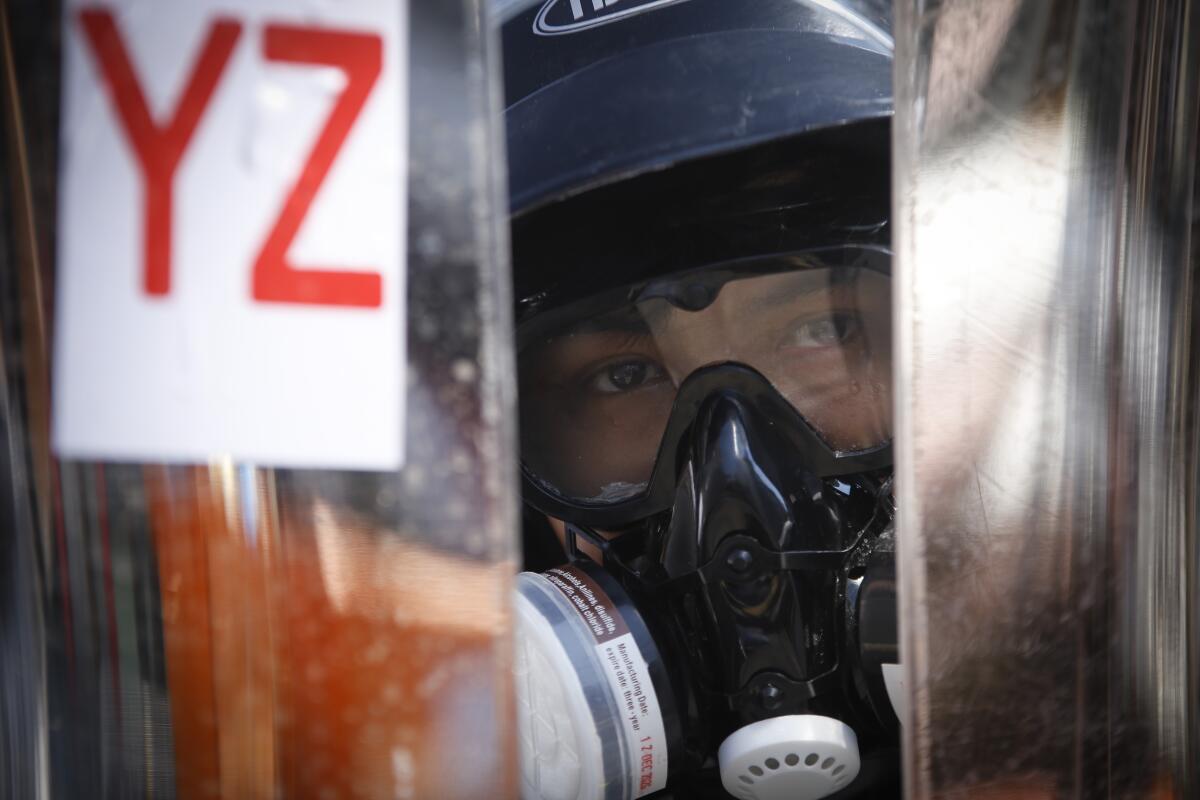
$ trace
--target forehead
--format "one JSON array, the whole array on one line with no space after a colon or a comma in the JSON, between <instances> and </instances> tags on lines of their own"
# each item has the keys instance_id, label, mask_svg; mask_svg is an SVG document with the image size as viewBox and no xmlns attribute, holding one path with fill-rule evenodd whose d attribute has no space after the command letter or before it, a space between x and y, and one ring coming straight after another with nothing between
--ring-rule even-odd
<instances>
[{"instance_id":1,"label":"forehead","mask_svg":"<svg viewBox=\"0 0 1200 800\"><path fill-rule=\"evenodd\" d=\"M737 277L716 285L707 284L703 275L685 275L671 281L661 281L641 290L611 297L609 306L602 301L578 304L551 316L519 337L518 347L522 350L534 344L543 346L586 337L597 339L614 334L666 336L676 329L694 330L696 325L704 325L715 331L735 326L742 333L752 333L756 323L777 318L779 313L793 313L845 305L875 315L886 312L889 305L890 280L887 275L869 269L822 267L770 274ZM681 300L696 297L695 286L711 292L707 301L697 308Z\"/></svg>"}]
</instances>

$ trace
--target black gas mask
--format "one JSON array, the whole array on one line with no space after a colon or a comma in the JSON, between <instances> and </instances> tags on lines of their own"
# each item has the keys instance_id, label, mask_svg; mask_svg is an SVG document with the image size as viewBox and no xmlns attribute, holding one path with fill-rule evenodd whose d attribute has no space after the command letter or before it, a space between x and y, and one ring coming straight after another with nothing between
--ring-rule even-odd
<instances>
[{"instance_id":1,"label":"black gas mask","mask_svg":"<svg viewBox=\"0 0 1200 800\"><path fill-rule=\"evenodd\" d=\"M872 796L895 781L898 715L894 708L896 651L891 474L890 256L878 245L840 245L738 259L649 278L528 315L518 329L523 467L527 502L564 525L568 563L541 574L519 577L517 658L525 796L533 797L638 797L668 787L682 796L721 796L717 786L738 797Z\"/></svg>"}]
</instances>

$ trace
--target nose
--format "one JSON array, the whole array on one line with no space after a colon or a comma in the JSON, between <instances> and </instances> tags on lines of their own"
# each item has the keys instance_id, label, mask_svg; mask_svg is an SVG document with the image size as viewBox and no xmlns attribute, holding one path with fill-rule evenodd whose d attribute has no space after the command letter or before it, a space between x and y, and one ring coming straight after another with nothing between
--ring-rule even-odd
<instances>
[{"instance_id":1,"label":"nose","mask_svg":"<svg viewBox=\"0 0 1200 800\"><path fill-rule=\"evenodd\" d=\"M696 486L696 524L700 547L708 557L726 535L736 532L751 535L770 549L824 549L835 540L839 526L836 512L826 503L824 483L799 463L800 456L775 429L773 422L758 415L749 401L732 393L722 393L708 400L698 415L692 437L694 479Z\"/></svg>"},{"instance_id":2,"label":"nose","mask_svg":"<svg viewBox=\"0 0 1200 800\"><path fill-rule=\"evenodd\" d=\"M698 416L693 433L693 459L697 474L697 525L701 547L707 551L729 532L745 532L769 544L781 546L794 524L787 500L790 488L786 469L768 449L760 445L763 435L744 401L733 395L722 394L710 400Z\"/></svg>"},{"instance_id":3,"label":"nose","mask_svg":"<svg viewBox=\"0 0 1200 800\"><path fill-rule=\"evenodd\" d=\"M735 559L741 556L746 563L726 562L737 575L709 576L701 590L712 613L710 642L721 642L713 662L727 694L747 692L755 675L770 669L793 680L804 680L830 668L830 650L805 648L813 632L835 624L832 599L836 594L836 576L833 571L786 572L762 559L756 565L749 549L722 553L730 537L750 537L767 551L826 550L840 529L835 498L825 496L824 482L803 465L802 456L772 418L756 408L752 400L733 390L723 390L704 399L684 445L690 450L682 465L662 560L669 574L680 575L703 568L717 557Z\"/></svg>"}]
</instances>

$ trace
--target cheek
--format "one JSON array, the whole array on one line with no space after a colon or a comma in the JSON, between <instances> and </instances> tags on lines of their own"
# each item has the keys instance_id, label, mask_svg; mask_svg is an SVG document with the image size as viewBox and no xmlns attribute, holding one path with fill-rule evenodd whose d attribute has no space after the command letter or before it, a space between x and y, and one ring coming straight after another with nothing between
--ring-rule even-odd
<instances>
[{"instance_id":1,"label":"cheek","mask_svg":"<svg viewBox=\"0 0 1200 800\"><path fill-rule=\"evenodd\" d=\"M890 365L887 359L873 360L860 353L836 351L825 354L812 354L807 358L796 362L778 361L767 376L800 413L836 447L854 449L875 445L890 437L891 398Z\"/></svg>"},{"instance_id":2,"label":"cheek","mask_svg":"<svg viewBox=\"0 0 1200 800\"><path fill-rule=\"evenodd\" d=\"M578 497L596 497L609 485L617 483L637 484L648 480L674 397L674 387L665 380L660 386L624 395L602 396L598 395L572 396L561 394L549 401L532 397L522 414L524 459L530 466L559 490Z\"/></svg>"}]
</instances>

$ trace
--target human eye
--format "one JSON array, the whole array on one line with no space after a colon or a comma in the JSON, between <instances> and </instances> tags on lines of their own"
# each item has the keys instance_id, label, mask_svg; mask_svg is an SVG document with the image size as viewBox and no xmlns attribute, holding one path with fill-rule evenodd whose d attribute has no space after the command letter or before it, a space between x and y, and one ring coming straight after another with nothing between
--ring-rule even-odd
<instances>
[{"instance_id":1,"label":"human eye","mask_svg":"<svg viewBox=\"0 0 1200 800\"><path fill-rule=\"evenodd\" d=\"M832 311L812 316L808 316L794 322L787 330L780 344L781 348L816 349L843 345L858 336L862 329L861 321L856 313Z\"/></svg>"},{"instance_id":2,"label":"human eye","mask_svg":"<svg viewBox=\"0 0 1200 800\"><path fill-rule=\"evenodd\" d=\"M600 394L611 395L630 392L658 383L666 378L665 370L655 361L643 358L622 358L603 365L591 374L586 380L587 387Z\"/></svg>"}]
</instances>

